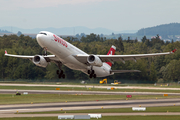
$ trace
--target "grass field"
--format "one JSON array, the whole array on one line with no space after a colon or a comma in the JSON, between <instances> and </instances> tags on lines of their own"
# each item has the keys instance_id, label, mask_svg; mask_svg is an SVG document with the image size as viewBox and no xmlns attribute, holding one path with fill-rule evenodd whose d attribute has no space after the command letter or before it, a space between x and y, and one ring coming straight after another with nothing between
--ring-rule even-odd
<instances>
[{"instance_id":1,"label":"grass field","mask_svg":"<svg viewBox=\"0 0 180 120\"><path fill-rule=\"evenodd\" d=\"M180 120L180 116L157 116L153 115L155 116L104 116L101 118L99 119L102 120L111 120L109 119L114 120ZM24 119L29 120L58 120L58 118L56 117L33 117L29 118L0 118L0 120L15 120L13 119L18 120L26 120ZM81 120L83 120L82 118Z\"/></svg>"},{"instance_id":2,"label":"grass field","mask_svg":"<svg viewBox=\"0 0 180 120\"><path fill-rule=\"evenodd\" d=\"M67 102L78 101L88 101L105 100L124 100L126 99L126 95L76 95L58 94L32 94L16 96L15 94L0 94L0 104L15 104L32 103L30 102L37 103L41 103L58 102L62 102L69 101ZM157 99L164 98L180 98L180 96L169 96L165 97L160 95L133 95L133 97L129 99L154 99L159 98Z\"/></svg>"},{"instance_id":3,"label":"grass field","mask_svg":"<svg viewBox=\"0 0 180 120\"><path fill-rule=\"evenodd\" d=\"M0 89L8 89L23 90L56 90L56 88L60 88L60 90L65 90L69 91L67 90L82 91L109 91L113 92L111 91L116 92L156 92L171 93L180 93L180 90L161 90L145 89L120 89L108 90L104 88L88 88L84 86L81 87L83 88L77 87L50 87L46 86L48 87L44 86L0 86Z\"/></svg>"}]
</instances>

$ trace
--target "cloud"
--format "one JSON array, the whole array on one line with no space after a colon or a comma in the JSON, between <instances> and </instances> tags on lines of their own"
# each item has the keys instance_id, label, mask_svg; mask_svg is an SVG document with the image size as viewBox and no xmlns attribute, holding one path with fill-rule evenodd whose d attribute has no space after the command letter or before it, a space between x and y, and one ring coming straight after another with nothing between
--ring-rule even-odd
<instances>
[{"instance_id":1,"label":"cloud","mask_svg":"<svg viewBox=\"0 0 180 120\"><path fill-rule=\"evenodd\" d=\"M52 7L56 7L60 5L72 5L87 4L92 4L101 2L110 1L117 1L115 0L1 0L0 9L6 10L10 10L22 8L39 8Z\"/></svg>"}]
</instances>

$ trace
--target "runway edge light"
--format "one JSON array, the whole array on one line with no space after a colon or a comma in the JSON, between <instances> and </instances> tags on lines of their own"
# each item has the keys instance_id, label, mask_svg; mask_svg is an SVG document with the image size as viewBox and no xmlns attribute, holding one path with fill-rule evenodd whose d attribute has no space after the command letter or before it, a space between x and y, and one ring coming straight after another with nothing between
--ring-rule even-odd
<instances>
[{"instance_id":1,"label":"runway edge light","mask_svg":"<svg viewBox=\"0 0 180 120\"><path fill-rule=\"evenodd\" d=\"M56 88L56 90L60 90L60 88Z\"/></svg>"}]
</instances>

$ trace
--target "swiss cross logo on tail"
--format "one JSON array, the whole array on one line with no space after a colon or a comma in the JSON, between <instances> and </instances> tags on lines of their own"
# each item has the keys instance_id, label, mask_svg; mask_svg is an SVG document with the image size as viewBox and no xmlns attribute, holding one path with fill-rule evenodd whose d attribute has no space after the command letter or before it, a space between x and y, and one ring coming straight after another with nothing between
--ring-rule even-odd
<instances>
[{"instance_id":1,"label":"swiss cross logo on tail","mask_svg":"<svg viewBox=\"0 0 180 120\"><path fill-rule=\"evenodd\" d=\"M5 49L5 54L7 54L7 51Z\"/></svg>"},{"instance_id":2,"label":"swiss cross logo on tail","mask_svg":"<svg viewBox=\"0 0 180 120\"><path fill-rule=\"evenodd\" d=\"M112 51L111 50L109 55L112 55Z\"/></svg>"},{"instance_id":3,"label":"swiss cross logo on tail","mask_svg":"<svg viewBox=\"0 0 180 120\"><path fill-rule=\"evenodd\" d=\"M177 49L174 49L174 50L170 52L173 53L177 51Z\"/></svg>"},{"instance_id":4,"label":"swiss cross logo on tail","mask_svg":"<svg viewBox=\"0 0 180 120\"><path fill-rule=\"evenodd\" d=\"M108 53L106 54L109 55L114 55L116 50L116 47L113 45L112 45ZM112 66L112 63L110 62L105 62L110 66Z\"/></svg>"}]
</instances>

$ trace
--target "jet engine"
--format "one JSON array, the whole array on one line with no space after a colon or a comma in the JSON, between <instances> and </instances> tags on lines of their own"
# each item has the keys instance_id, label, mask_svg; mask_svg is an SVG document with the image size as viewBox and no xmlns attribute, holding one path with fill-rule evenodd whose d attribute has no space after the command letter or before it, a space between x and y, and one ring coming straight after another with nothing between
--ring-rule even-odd
<instances>
[{"instance_id":1,"label":"jet engine","mask_svg":"<svg viewBox=\"0 0 180 120\"><path fill-rule=\"evenodd\" d=\"M87 59L87 60L90 65L95 66L101 67L103 64L99 57L95 55L90 55Z\"/></svg>"},{"instance_id":2,"label":"jet engine","mask_svg":"<svg viewBox=\"0 0 180 120\"><path fill-rule=\"evenodd\" d=\"M44 57L40 55L35 55L37 56L34 56L33 60L32 60L35 65L42 67L47 67L48 63Z\"/></svg>"}]
</instances>

